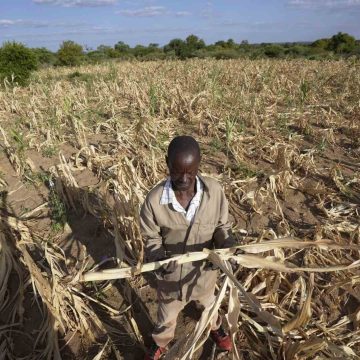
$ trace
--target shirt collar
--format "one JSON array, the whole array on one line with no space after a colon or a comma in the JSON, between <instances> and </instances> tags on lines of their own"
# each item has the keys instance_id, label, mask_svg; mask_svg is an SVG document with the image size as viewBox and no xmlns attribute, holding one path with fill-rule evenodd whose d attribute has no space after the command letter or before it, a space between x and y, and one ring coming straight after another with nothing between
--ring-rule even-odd
<instances>
[{"instance_id":1,"label":"shirt collar","mask_svg":"<svg viewBox=\"0 0 360 360\"><path fill-rule=\"evenodd\" d=\"M177 202L176 197L171 183L171 179L172 178L168 177L165 183L163 191L160 200L160 205L166 205L172 203L172 205L176 199ZM198 199L202 194L204 188L204 184L202 180L201 180L199 176L196 176L196 193L194 197L194 199Z\"/></svg>"}]
</instances>

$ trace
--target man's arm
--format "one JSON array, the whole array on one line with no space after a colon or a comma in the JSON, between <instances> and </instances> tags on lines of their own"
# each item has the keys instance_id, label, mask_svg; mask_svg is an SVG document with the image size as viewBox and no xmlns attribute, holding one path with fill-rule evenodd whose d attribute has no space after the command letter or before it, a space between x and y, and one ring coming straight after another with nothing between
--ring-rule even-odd
<instances>
[{"instance_id":1,"label":"man's arm","mask_svg":"<svg viewBox=\"0 0 360 360\"><path fill-rule=\"evenodd\" d=\"M150 204L147 198L141 208L140 217L140 229L142 237L144 242L144 246L145 258L147 262L151 262L166 258L165 250L162 243L162 239L160 231L160 228L157 224Z\"/></svg>"},{"instance_id":2,"label":"man's arm","mask_svg":"<svg viewBox=\"0 0 360 360\"><path fill-rule=\"evenodd\" d=\"M215 248L228 248L236 245L236 241L232 234L231 228L231 224L229 222L229 217L228 202L224 192L221 188L220 205L219 203L220 209L220 215L218 223L214 232L213 238L215 244Z\"/></svg>"}]
</instances>

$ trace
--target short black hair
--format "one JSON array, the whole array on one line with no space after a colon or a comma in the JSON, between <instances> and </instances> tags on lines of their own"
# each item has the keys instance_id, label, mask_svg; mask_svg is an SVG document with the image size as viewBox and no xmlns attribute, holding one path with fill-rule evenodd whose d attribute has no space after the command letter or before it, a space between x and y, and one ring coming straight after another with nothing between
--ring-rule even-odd
<instances>
[{"instance_id":1,"label":"short black hair","mask_svg":"<svg viewBox=\"0 0 360 360\"><path fill-rule=\"evenodd\" d=\"M195 155L198 159L200 161L201 156L200 147L198 143L193 137L189 136L176 136L170 143L168 147L168 149L167 156L169 161L172 161L175 157L176 155L181 154L188 154L190 153Z\"/></svg>"}]
</instances>

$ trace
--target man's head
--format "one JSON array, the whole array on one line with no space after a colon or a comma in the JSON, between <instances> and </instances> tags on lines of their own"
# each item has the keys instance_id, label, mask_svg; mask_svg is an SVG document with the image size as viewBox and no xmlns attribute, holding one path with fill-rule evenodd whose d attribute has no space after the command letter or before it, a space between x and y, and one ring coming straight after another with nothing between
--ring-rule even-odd
<instances>
[{"instance_id":1,"label":"man's head","mask_svg":"<svg viewBox=\"0 0 360 360\"><path fill-rule=\"evenodd\" d=\"M197 142L192 136L177 136L170 142L166 159L167 165L169 169L171 180L175 190L186 191L194 188L197 173L198 173L201 157L199 144Z\"/></svg>"}]
</instances>

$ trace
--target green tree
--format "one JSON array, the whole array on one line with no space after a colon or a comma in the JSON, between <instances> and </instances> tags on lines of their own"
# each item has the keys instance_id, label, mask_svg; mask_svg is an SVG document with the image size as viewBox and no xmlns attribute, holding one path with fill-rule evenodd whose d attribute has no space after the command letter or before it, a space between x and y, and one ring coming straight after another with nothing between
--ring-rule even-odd
<instances>
[{"instance_id":1,"label":"green tree","mask_svg":"<svg viewBox=\"0 0 360 360\"><path fill-rule=\"evenodd\" d=\"M79 44L75 43L74 41L68 40L69 41L64 41L61 45L57 53L58 63L59 65L66 66L75 66L81 64L84 59L83 47Z\"/></svg>"},{"instance_id":2,"label":"green tree","mask_svg":"<svg viewBox=\"0 0 360 360\"><path fill-rule=\"evenodd\" d=\"M229 38L226 43L228 48L229 48L231 49L236 47L236 45L235 41L231 38Z\"/></svg>"},{"instance_id":3,"label":"green tree","mask_svg":"<svg viewBox=\"0 0 360 360\"><path fill-rule=\"evenodd\" d=\"M42 48L33 48L32 50L34 53L36 57L39 64L44 65L53 65L56 61L56 55L51 51L44 47L40 47Z\"/></svg>"},{"instance_id":4,"label":"green tree","mask_svg":"<svg viewBox=\"0 0 360 360\"><path fill-rule=\"evenodd\" d=\"M356 45L356 41L354 37L346 33L339 32L339 33L331 37L327 48L337 53L349 53L353 50L354 50Z\"/></svg>"},{"instance_id":5,"label":"green tree","mask_svg":"<svg viewBox=\"0 0 360 360\"><path fill-rule=\"evenodd\" d=\"M216 42L215 43L214 45L218 47L225 48L227 47L227 45L225 41L221 40Z\"/></svg>"},{"instance_id":6,"label":"green tree","mask_svg":"<svg viewBox=\"0 0 360 360\"><path fill-rule=\"evenodd\" d=\"M130 51L130 46L122 41L120 41L114 45L114 49L118 52L122 54L128 54Z\"/></svg>"},{"instance_id":7,"label":"green tree","mask_svg":"<svg viewBox=\"0 0 360 360\"><path fill-rule=\"evenodd\" d=\"M96 48L96 52L97 51L105 53L111 49L112 49L112 47L107 45L100 45Z\"/></svg>"},{"instance_id":8,"label":"green tree","mask_svg":"<svg viewBox=\"0 0 360 360\"><path fill-rule=\"evenodd\" d=\"M175 55L181 59L183 59L191 57L196 56L196 51L200 50L205 48L206 46L205 42L201 39L200 39L195 35L189 35L185 41L178 39L174 39L169 42L164 48L164 53L170 52L174 52Z\"/></svg>"},{"instance_id":9,"label":"green tree","mask_svg":"<svg viewBox=\"0 0 360 360\"><path fill-rule=\"evenodd\" d=\"M20 85L24 85L27 83L32 71L36 69L38 65L36 56L33 51L24 45L20 43L14 42L6 42L0 49L0 80L2 81L6 78L11 81L13 80Z\"/></svg>"},{"instance_id":10,"label":"green tree","mask_svg":"<svg viewBox=\"0 0 360 360\"><path fill-rule=\"evenodd\" d=\"M324 39L319 39L315 41L311 44L311 47L326 50L328 48L329 44L329 39L323 38Z\"/></svg>"},{"instance_id":11,"label":"green tree","mask_svg":"<svg viewBox=\"0 0 360 360\"><path fill-rule=\"evenodd\" d=\"M149 48L145 46L141 45L136 45L133 49L133 51L132 51L135 57L142 57L146 56L150 51L151 53L151 48L149 51Z\"/></svg>"},{"instance_id":12,"label":"green tree","mask_svg":"<svg viewBox=\"0 0 360 360\"><path fill-rule=\"evenodd\" d=\"M100 54L101 53L104 58L116 58L120 56L120 53L114 48L110 46L104 45L98 45L96 52L97 50Z\"/></svg>"},{"instance_id":13,"label":"green tree","mask_svg":"<svg viewBox=\"0 0 360 360\"><path fill-rule=\"evenodd\" d=\"M159 44L157 43L150 43L148 47L154 50L158 50L159 48Z\"/></svg>"},{"instance_id":14,"label":"green tree","mask_svg":"<svg viewBox=\"0 0 360 360\"><path fill-rule=\"evenodd\" d=\"M202 39L199 39L196 35L190 34L186 39L186 46L188 50L190 53L196 51L194 50L199 50L205 48L206 44L205 43Z\"/></svg>"},{"instance_id":15,"label":"green tree","mask_svg":"<svg viewBox=\"0 0 360 360\"><path fill-rule=\"evenodd\" d=\"M180 57L183 53L186 45L184 41L181 39L175 38L177 39L172 39L168 44L164 46L164 52L166 53L170 52L174 52L175 56Z\"/></svg>"}]
</instances>

